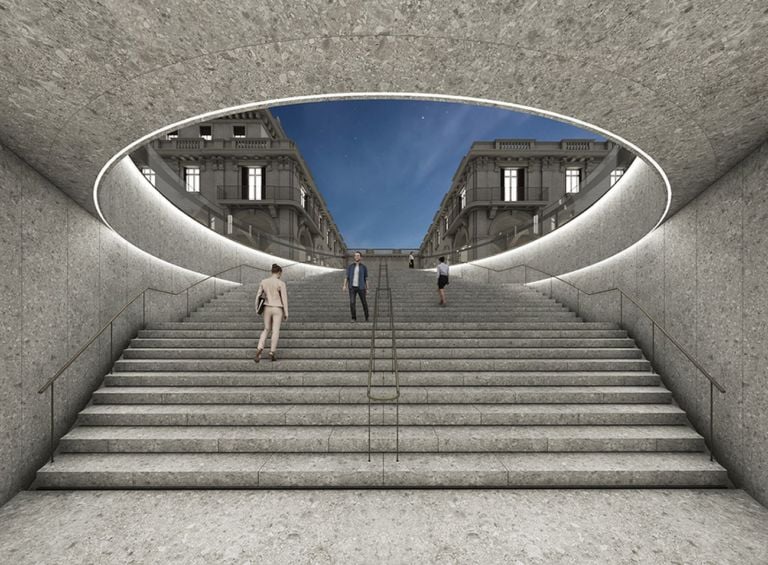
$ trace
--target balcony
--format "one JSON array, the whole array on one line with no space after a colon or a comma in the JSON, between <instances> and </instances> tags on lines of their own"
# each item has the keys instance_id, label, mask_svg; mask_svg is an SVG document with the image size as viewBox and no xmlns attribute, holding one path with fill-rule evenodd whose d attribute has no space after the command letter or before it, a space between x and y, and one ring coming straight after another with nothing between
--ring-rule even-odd
<instances>
[{"instance_id":1,"label":"balcony","mask_svg":"<svg viewBox=\"0 0 768 565\"><path fill-rule=\"evenodd\" d=\"M250 207L291 206L305 215L313 232L320 234L319 216L330 217L329 213L320 206L316 204L316 200L309 195L306 200L302 206L300 192L297 188L288 186L278 187L268 186L262 198L252 199L247 197L249 189L240 185L218 185L217 190L217 201L221 204L231 207Z\"/></svg>"},{"instance_id":2,"label":"balcony","mask_svg":"<svg viewBox=\"0 0 768 565\"><path fill-rule=\"evenodd\" d=\"M448 233L454 229L454 223L463 213L476 207L486 207L491 206L499 208L539 209L549 204L549 187L536 187L526 186L514 195L522 198L514 200L504 200L501 196L501 189L497 187L471 189L467 191L466 205L461 208L457 196L454 195L447 214L448 218Z\"/></svg>"},{"instance_id":3,"label":"balcony","mask_svg":"<svg viewBox=\"0 0 768 565\"><path fill-rule=\"evenodd\" d=\"M287 186L281 187L270 186L265 189L263 198L255 199L248 198L249 189L239 184L235 185L221 185L217 186L217 200L230 205L242 204L251 206L285 204L286 205L299 205L300 201L299 191L296 188Z\"/></svg>"}]
</instances>

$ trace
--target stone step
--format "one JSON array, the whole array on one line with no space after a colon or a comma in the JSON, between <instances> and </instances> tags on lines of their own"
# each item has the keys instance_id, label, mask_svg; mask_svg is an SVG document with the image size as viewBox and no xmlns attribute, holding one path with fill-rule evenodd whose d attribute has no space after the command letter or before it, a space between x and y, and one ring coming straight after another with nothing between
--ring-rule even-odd
<instances>
[{"instance_id":1,"label":"stone step","mask_svg":"<svg viewBox=\"0 0 768 565\"><path fill-rule=\"evenodd\" d=\"M395 321L401 318L405 321L430 321L439 322L449 317L461 316L461 320L474 321L516 321L520 323L528 322L569 321L576 319L576 314L572 312L565 312L517 313L495 312L485 313L475 310L453 311L449 312L447 308L443 309L436 306L433 311L424 313L412 312L405 314L395 315ZM220 313L192 312L186 320L193 322L206 321L248 321L252 319L262 319L253 311L234 313ZM302 312L291 309L289 318L301 321L340 321L351 320L349 310L345 309L332 312ZM388 313L381 312L378 319L388 321L389 317ZM358 311L358 316L362 320L364 314L361 307ZM373 318L373 311L371 307L369 315Z\"/></svg>"},{"instance_id":2,"label":"stone step","mask_svg":"<svg viewBox=\"0 0 768 565\"><path fill-rule=\"evenodd\" d=\"M320 405L132 405L90 405L80 412L77 423L84 426L241 426L366 426L370 420L368 406L360 404ZM399 425L421 426L456 425L466 426L495 425L503 426L618 425L628 426L649 425L683 426L687 423L686 415L679 407L669 404L601 405L597 404L519 405L512 404L492 405L483 404L463 405L446 404L418 405L405 404L399 407ZM391 405L374 405L369 412L372 425L394 425L396 421L396 407Z\"/></svg>"},{"instance_id":3,"label":"stone step","mask_svg":"<svg viewBox=\"0 0 768 565\"><path fill-rule=\"evenodd\" d=\"M397 321L395 327L397 332L408 330L440 331L453 330L465 331L474 330L488 331L521 330L619 330L618 325L610 322L587 322L576 320L533 322L507 321L492 321L480 322L447 320L438 322ZM262 330L264 326L262 319L255 317L253 321L217 322L194 322L190 321L182 322L164 322L158 323L150 329L167 330L179 329L184 330L191 330L254 329ZM371 323L355 322L348 320L332 322L304 321L298 321L291 319L280 332L291 330L351 330L363 332L370 332L372 328ZM386 331L387 327L380 330Z\"/></svg>"},{"instance_id":4,"label":"stone step","mask_svg":"<svg viewBox=\"0 0 768 565\"><path fill-rule=\"evenodd\" d=\"M150 453L231 452L342 453L367 452L369 435L373 452L394 452L398 447L401 452L426 453L529 452L604 452L703 451L704 440L688 426L408 426L332 426L242 426L77 426L59 440L60 452L105 453Z\"/></svg>"},{"instance_id":5,"label":"stone step","mask_svg":"<svg viewBox=\"0 0 768 565\"><path fill-rule=\"evenodd\" d=\"M340 310L348 309L350 302L348 298L336 300L323 300L323 304L317 304L317 297L312 301L308 299L301 299L291 296L289 300L290 309L297 311L323 313L329 313ZM497 302L493 304L493 311L514 312L560 312L569 311L563 304L552 302L545 303L531 302ZM198 312L249 312L254 310L256 301L230 302L208 303L199 308ZM412 311L421 312L432 312L438 309L439 296L435 295L427 301L413 303L410 299L406 304L396 304L393 298L393 307L396 313L404 313ZM448 300L448 306L447 311L477 311L477 297L464 299L451 296ZM380 300L380 310L382 314L389 311L388 300L384 301ZM376 302L369 297L368 303L371 308ZM358 307L362 307L362 302L357 300Z\"/></svg>"},{"instance_id":6,"label":"stone step","mask_svg":"<svg viewBox=\"0 0 768 565\"><path fill-rule=\"evenodd\" d=\"M360 358L342 359L280 359L276 362L271 362L267 357L257 364L251 359L118 359L112 371L255 371L262 370L279 371L367 371L369 367L369 359L366 355ZM398 362L399 370L404 371L580 371L651 371L650 363L644 359L403 359ZM374 371L390 371L392 363L389 357L381 359L376 359L374 363Z\"/></svg>"},{"instance_id":7,"label":"stone step","mask_svg":"<svg viewBox=\"0 0 768 565\"><path fill-rule=\"evenodd\" d=\"M403 363L409 360L446 359L479 360L566 359L641 359L643 354L636 348L600 348L596 347L568 348L448 348L401 347L398 343L397 358ZM236 348L219 347L215 348L149 348L129 347L123 351L122 359L245 359L252 360L256 352L256 347ZM347 358L369 358L371 349L369 345L360 344L357 348L303 347L280 348L280 360L335 360ZM392 348L377 347L374 351L376 358L391 358Z\"/></svg>"},{"instance_id":8,"label":"stone step","mask_svg":"<svg viewBox=\"0 0 768 565\"><path fill-rule=\"evenodd\" d=\"M530 338L526 339L494 337L478 338L404 338L397 336L397 350L413 348L449 348L453 349L522 348L629 348L635 347L634 340L627 338ZM207 337L167 338L152 338L140 337L132 340L130 346L138 349L155 348L256 348L259 336L255 333L249 338L211 338ZM312 347L325 349L342 348L370 348L371 342L370 337L344 338L306 338L302 339L284 336L281 331L280 346L281 350ZM376 347L392 348L392 339L377 336Z\"/></svg>"},{"instance_id":9,"label":"stone step","mask_svg":"<svg viewBox=\"0 0 768 565\"><path fill-rule=\"evenodd\" d=\"M285 372L264 370L257 373L248 372L120 372L107 374L104 386L360 386L367 383L368 373L363 371L355 372L315 372L311 371ZM399 372L400 383L404 386L624 386L657 386L662 382L656 373L631 371L627 372L606 371L598 372L544 372L420 372ZM373 383L391 382L391 374L381 375L376 374Z\"/></svg>"},{"instance_id":10,"label":"stone step","mask_svg":"<svg viewBox=\"0 0 768 565\"><path fill-rule=\"evenodd\" d=\"M543 487L557 488L642 487L726 487L726 471L702 453L656 453L585 453L401 454L398 459L392 454L372 454L370 462L364 454L62 454L38 471L35 487L43 489L188 488L349 488L374 487L401 488L457 487L520 488Z\"/></svg>"},{"instance_id":11,"label":"stone step","mask_svg":"<svg viewBox=\"0 0 768 565\"><path fill-rule=\"evenodd\" d=\"M408 387L402 386L400 404L612 404L644 404L671 403L672 397L668 390L659 386L572 386L566 387L548 386L520 387L488 386L419 387ZM94 404L290 404L368 404L366 386L322 387L287 386L273 387L236 387L232 386L208 387L102 387L94 392L93 399ZM373 387L372 394L379 397L393 394L394 387Z\"/></svg>"},{"instance_id":12,"label":"stone step","mask_svg":"<svg viewBox=\"0 0 768 565\"><path fill-rule=\"evenodd\" d=\"M396 335L398 342L405 339L422 340L432 339L468 341L473 339L490 340L524 340L587 339L627 339L625 330L613 329L568 329L514 330L502 329L498 330L484 329L467 330L455 329L403 329L397 328ZM138 331L139 338L146 339L258 339L264 325L260 328L246 329L222 329L216 330L194 329L148 329ZM297 329L292 322L281 327L281 341L295 339L329 340L334 339L362 339L370 341L371 328L361 330L353 329L319 330ZM392 338L388 329L377 330L377 339Z\"/></svg>"}]
</instances>

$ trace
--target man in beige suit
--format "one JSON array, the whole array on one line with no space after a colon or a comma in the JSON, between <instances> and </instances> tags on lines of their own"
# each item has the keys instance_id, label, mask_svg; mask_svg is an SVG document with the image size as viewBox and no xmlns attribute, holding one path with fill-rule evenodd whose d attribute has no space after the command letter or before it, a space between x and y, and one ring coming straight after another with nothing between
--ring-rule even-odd
<instances>
[{"instance_id":1,"label":"man in beige suit","mask_svg":"<svg viewBox=\"0 0 768 565\"><path fill-rule=\"evenodd\" d=\"M267 336L271 331L271 338L270 357L272 361L276 361L276 350L279 338L281 322L288 319L287 285L281 280L282 268L276 264L272 264L270 277L261 281L258 289L256 302L258 307L258 298L263 292L265 299L265 307L263 312L265 327L261 334L255 356L255 362L259 363L261 354L265 346Z\"/></svg>"}]
</instances>

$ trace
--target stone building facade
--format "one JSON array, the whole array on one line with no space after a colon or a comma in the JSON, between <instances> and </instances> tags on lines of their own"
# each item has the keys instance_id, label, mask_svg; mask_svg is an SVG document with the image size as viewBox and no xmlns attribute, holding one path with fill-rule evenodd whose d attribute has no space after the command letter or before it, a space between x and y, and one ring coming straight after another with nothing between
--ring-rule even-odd
<instances>
[{"instance_id":1,"label":"stone building facade","mask_svg":"<svg viewBox=\"0 0 768 565\"><path fill-rule=\"evenodd\" d=\"M346 253L346 245L295 143L289 139L279 122L268 110L254 110L202 122L170 133L135 152L131 157L144 175L175 204L196 220L223 235L247 245L286 258L331 266L341 266L338 257Z\"/></svg>"},{"instance_id":2,"label":"stone building facade","mask_svg":"<svg viewBox=\"0 0 768 565\"><path fill-rule=\"evenodd\" d=\"M474 143L459 165L451 184L420 246L419 255L421 267L432 266L439 255L444 255L454 262L461 262L490 256L522 244L554 229L572 217L576 208L568 206L600 183L606 189L619 179L634 156L612 142L587 139L552 141L540 141L524 139L499 139L492 141L479 141Z\"/></svg>"}]
</instances>

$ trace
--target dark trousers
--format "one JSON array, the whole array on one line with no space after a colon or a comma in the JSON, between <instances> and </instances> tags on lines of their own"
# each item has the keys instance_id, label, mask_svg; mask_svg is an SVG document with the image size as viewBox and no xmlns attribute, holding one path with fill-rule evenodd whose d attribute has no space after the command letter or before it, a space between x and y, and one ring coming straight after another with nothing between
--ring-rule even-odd
<instances>
[{"instance_id":1,"label":"dark trousers","mask_svg":"<svg viewBox=\"0 0 768 565\"><path fill-rule=\"evenodd\" d=\"M369 317L369 312L367 303L366 292L365 288L362 290L358 287L349 287L350 305L351 316L354 321L356 318L356 295L359 296L362 304L366 321Z\"/></svg>"}]
</instances>

